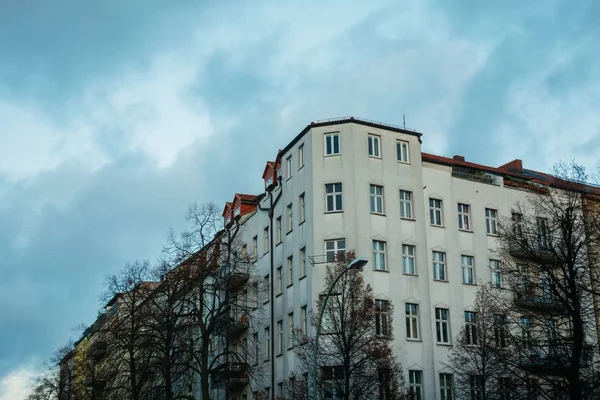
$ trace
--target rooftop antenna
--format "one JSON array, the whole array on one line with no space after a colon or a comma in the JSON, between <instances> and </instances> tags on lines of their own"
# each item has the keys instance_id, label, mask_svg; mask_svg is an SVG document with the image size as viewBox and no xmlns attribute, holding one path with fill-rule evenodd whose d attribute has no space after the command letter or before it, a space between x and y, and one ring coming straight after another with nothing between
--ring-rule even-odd
<instances>
[{"instance_id":1,"label":"rooftop antenna","mask_svg":"<svg viewBox=\"0 0 600 400\"><path fill-rule=\"evenodd\" d=\"M406 125L405 116L403 113L403 125L404 129L406 129Z\"/></svg>"}]
</instances>

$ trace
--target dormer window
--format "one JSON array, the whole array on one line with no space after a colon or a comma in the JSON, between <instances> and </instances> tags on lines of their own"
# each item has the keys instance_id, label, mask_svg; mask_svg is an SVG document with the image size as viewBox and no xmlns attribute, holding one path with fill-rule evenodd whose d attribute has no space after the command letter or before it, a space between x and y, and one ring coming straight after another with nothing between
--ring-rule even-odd
<instances>
[{"instance_id":1,"label":"dormer window","mask_svg":"<svg viewBox=\"0 0 600 400\"><path fill-rule=\"evenodd\" d=\"M265 183L265 187L268 187L273 184L273 178L271 177L267 179Z\"/></svg>"},{"instance_id":2,"label":"dormer window","mask_svg":"<svg viewBox=\"0 0 600 400\"><path fill-rule=\"evenodd\" d=\"M234 216L236 216L240 215L240 207L237 207L234 211Z\"/></svg>"}]
</instances>

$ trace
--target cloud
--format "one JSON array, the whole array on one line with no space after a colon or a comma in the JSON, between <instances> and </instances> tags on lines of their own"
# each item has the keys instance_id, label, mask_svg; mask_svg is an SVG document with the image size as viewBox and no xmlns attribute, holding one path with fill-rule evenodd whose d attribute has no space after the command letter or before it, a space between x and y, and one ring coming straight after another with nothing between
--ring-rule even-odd
<instances>
[{"instance_id":1,"label":"cloud","mask_svg":"<svg viewBox=\"0 0 600 400\"><path fill-rule=\"evenodd\" d=\"M29 390L32 379L40 373L38 371L27 366L24 366L14 370L4 377L0 378L0 400L24 400L29 393Z\"/></svg>"}]
</instances>

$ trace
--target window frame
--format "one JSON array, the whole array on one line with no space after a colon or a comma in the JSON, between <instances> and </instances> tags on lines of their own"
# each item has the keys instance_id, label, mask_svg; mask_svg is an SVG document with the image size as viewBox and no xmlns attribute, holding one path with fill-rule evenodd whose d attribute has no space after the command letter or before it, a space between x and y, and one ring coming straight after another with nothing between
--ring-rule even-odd
<instances>
[{"instance_id":1,"label":"window frame","mask_svg":"<svg viewBox=\"0 0 600 400\"><path fill-rule=\"evenodd\" d=\"M429 198L430 223L430 226L444 227L443 204L443 200L436 198ZM436 202L439 202L439 208L438 206Z\"/></svg>"},{"instance_id":2,"label":"window frame","mask_svg":"<svg viewBox=\"0 0 600 400\"><path fill-rule=\"evenodd\" d=\"M397 161L401 163L408 164L410 164L410 145L408 141L398 139L396 142L397 157ZM406 159L404 159L403 148L404 145L405 147L406 152L405 150Z\"/></svg>"},{"instance_id":3,"label":"window frame","mask_svg":"<svg viewBox=\"0 0 600 400\"><path fill-rule=\"evenodd\" d=\"M447 257L445 252L440 251L432 250L432 255L433 277L434 281L444 282L448 282L447 265L446 261ZM439 256L436 260L436 255L441 255L441 261ZM440 267L442 272L440 275ZM443 277L439 276L443 274Z\"/></svg>"},{"instance_id":4,"label":"window frame","mask_svg":"<svg viewBox=\"0 0 600 400\"><path fill-rule=\"evenodd\" d=\"M275 295L276 297L281 295L283 292L283 268L284 267L280 266L276 269L276 274L275 291L276 289Z\"/></svg>"},{"instance_id":5,"label":"window frame","mask_svg":"<svg viewBox=\"0 0 600 400\"><path fill-rule=\"evenodd\" d=\"M383 215L385 214L384 187L381 185L371 184L369 185L370 205L370 210L371 214Z\"/></svg>"},{"instance_id":6,"label":"window frame","mask_svg":"<svg viewBox=\"0 0 600 400\"><path fill-rule=\"evenodd\" d=\"M284 335L283 324L283 320L279 320L276 325L277 327L277 339L275 344L276 354L277 356L281 356L283 353L283 343Z\"/></svg>"},{"instance_id":7,"label":"window frame","mask_svg":"<svg viewBox=\"0 0 600 400\"><path fill-rule=\"evenodd\" d=\"M341 152L341 143L339 135L339 132L328 132L324 134L324 156L327 157L338 156ZM331 147L331 153L327 147L329 146L328 142L329 138L331 141L330 145ZM336 145L337 147L337 153L336 150Z\"/></svg>"},{"instance_id":8,"label":"window frame","mask_svg":"<svg viewBox=\"0 0 600 400\"><path fill-rule=\"evenodd\" d=\"M270 279L270 275L268 274L263 277L263 286L265 286L265 300L263 300L264 305L270 301L270 283L271 285Z\"/></svg>"},{"instance_id":9,"label":"window frame","mask_svg":"<svg viewBox=\"0 0 600 400\"><path fill-rule=\"evenodd\" d=\"M332 213L343 212L343 186L342 182L336 182L332 183L325 183L325 213ZM332 200L332 209L329 208L329 198L333 199ZM332 192L328 192L328 187L332 188ZM339 191L337 190L338 186L339 184Z\"/></svg>"},{"instance_id":10,"label":"window frame","mask_svg":"<svg viewBox=\"0 0 600 400\"><path fill-rule=\"evenodd\" d=\"M253 262L256 262L258 258L258 235L255 235L252 239L252 252Z\"/></svg>"},{"instance_id":11,"label":"window frame","mask_svg":"<svg viewBox=\"0 0 600 400\"><path fill-rule=\"evenodd\" d=\"M305 222L306 218L305 211L305 193L303 193L299 195L299 221L298 225L300 225Z\"/></svg>"},{"instance_id":12,"label":"window frame","mask_svg":"<svg viewBox=\"0 0 600 400\"><path fill-rule=\"evenodd\" d=\"M472 232L471 219L471 205L464 203L457 203L458 217L458 226L460 231L468 232Z\"/></svg>"},{"instance_id":13,"label":"window frame","mask_svg":"<svg viewBox=\"0 0 600 400\"><path fill-rule=\"evenodd\" d=\"M434 310L435 321L436 331L436 343L439 345L451 345L450 319L450 310L446 308L440 307L436 307ZM445 340L444 340L444 327L445 329Z\"/></svg>"},{"instance_id":14,"label":"window frame","mask_svg":"<svg viewBox=\"0 0 600 400\"><path fill-rule=\"evenodd\" d=\"M293 311L289 313L288 314L288 329L287 346L288 351L294 347L294 339L295 335L294 328L295 330L294 319L294 315Z\"/></svg>"},{"instance_id":15,"label":"window frame","mask_svg":"<svg viewBox=\"0 0 600 400\"><path fill-rule=\"evenodd\" d=\"M418 275L416 259L416 246L409 244L401 244L402 254L402 270L404 275ZM407 268L411 262L412 264L412 272Z\"/></svg>"},{"instance_id":16,"label":"window frame","mask_svg":"<svg viewBox=\"0 0 600 400\"><path fill-rule=\"evenodd\" d=\"M302 143L298 148L298 170L299 170L304 167L305 163L304 158L304 143Z\"/></svg>"},{"instance_id":17,"label":"window frame","mask_svg":"<svg viewBox=\"0 0 600 400\"><path fill-rule=\"evenodd\" d=\"M419 316L419 305L415 303L405 303L405 312L406 334L406 339L409 341L420 341L421 339L420 335Z\"/></svg>"},{"instance_id":18,"label":"window frame","mask_svg":"<svg viewBox=\"0 0 600 400\"><path fill-rule=\"evenodd\" d=\"M282 243L282 216L278 216L276 219L276 224L275 231L276 235L275 239L276 243L276 246Z\"/></svg>"},{"instance_id":19,"label":"window frame","mask_svg":"<svg viewBox=\"0 0 600 400\"><path fill-rule=\"evenodd\" d=\"M467 346L478 346L477 323L477 312L471 311L464 311L465 327L465 341Z\"/></svg>"},{"instance_id":20,"label":"window frame","mask_svg":"<svg viewBox=\"0 0 600 400\"><path fill-rule=\"evenodd\" d=\"M301 331L304 337L307 337L308 333L308 322L307 305L305 305L300 308L301 326Z\"/></svg>"},{"instance_id":21,"label":"window frame","mask_svg":"<svg viewBox=\"0 0 600 400\"><path fill-rule=\"evenodd\" d=\"M270 232L269 233L269 228L268 226L264 228L263 239L263 255L268 254L270 250L270 240L269 236Z\"/></svg>"},{"instance_id":22,"label":"window frame","mask_svg":"<svg viewBox=\"0 0 600 400\"><path fill-rule=\"evenodd\" d=\"M488 259L488 266L490 270L490 279L491 285L497 288L503 288L503 282L501 268L501 261L496 259Z\"/></svg>"},{"instance_id":23,"label":"window frame","mask_svg":"<svg viewBox=\"0 0 600 400\"><path fill-rule=\"evenodd\" d=\"M387 242L380 240L372 240L373 266L373 270L378 271L387 271Z\"/></svg>"},{"instance_id":24,"label":"window frame","mask_svg":"<svg viewBox=\"0 0 600 400\"><path fill-rule=\"evenodd\" d=\"M388 337L390 335L389 322L389 315L390 309L389 300L375 299L375 315L376 331L376 335L384 337Z\"/></svg>"},{"instance_id":25,"label":"window frame","mask_svg":"<svg viewBox=\"0 0 600 400\"><path fill-rule=\"evenodd\" d=\"M462 283L465 284L476 285L475 266L474 256L461 254L461 263L462 279ZM470 271L471 282L466 279L469 275L466 274ZM465 260L470 260L471 264L465 263Z\"/></svg>"},{"instance_id":26,"label":"window frame","mask_svg":"<svg viewBox=\"0 0 600 400\"><path fill-rule=\"evenodd\" d=\"M291 256L287 257L286 264L286 269L287 275L286 273L287 287L288 287L292 286L294 281L293 268L293 255L289 255Z\"/></svg>"},{"instance_id":27,"label":"window frame","mask_svg":"<svg viewBox=\"0 0 600 400\"><path fill-rule=\"evenodd\" d=\"M409 377L408 384L409 392L413 395L415 400L423 400L423 371L419 370L409 370Z\"/></svg>"},{"instance_id":28,"label":"window frame","mask_svg":"<svg viewBox=\"0 0 600 400\"><path fill-rule=\"evenodd\" d=\"M286 159L286 180L288 180L292 178L292 155L289 155Z\"/></svg>"},{"instance_id":29,"label":"window frame","mask_svg":"<svg viewBox=\"0 0 600 400\"><path fill-rule=\"evenodd\" d=\"M400 206L400 219L414 220L413 213L413 192L411 191L401 189L399 190ZM407 195L410 198L406 199ZM408 216L405 214L409 214Z\"/></svg>"},{"instance_id":30,"label":"window frame","mask_svg":"<svg viewBox=\"0 0 600 400\"><path fill-rule=\"evenodd\" d=\"M337 239L329 239L324 241L326 260L326 262L335 262L339 254L346 255L346 238L339 238ZM332 250L328 250L328 243L333 243L334 245ZM339 246L342 241L343 243L343 248ZM333 255L330 258L330 252Z\"/></svg>"},{"instance_id":31,"label":"window frame","mask_svg":"<svg viewBox=\"0 0 600 400\"><path fill-rule=\"evenodd\" d=\"M271 356L270 351L270 342L271 338L270 331L270 327L266 327L264 328L263 341L263 361L269 361Z\"/></svg>"},{"instance_id":32,"label":"window frame","mask_svg":"<svg viewBox=\"0 0 600 400\"><path fill-rule=\"evenodd\" d=\"M293 203L289 203L286 207L286 235L292 232L293 230Z\"/></svg>"},{"instance_id":33,"label":"window frame","mask_svg":"<svg viewBox=\"0 0 600 400\"><path fill-rule=\"evenodd\" d=\"M306 247L302 247L299 251L299 256L300 266L299 270L300 274L299 279L306 277Z\"/></svg>"},{"instance_id":34,"label":"window frame","mask_svg":"<svg viewBox=\"0 0 600 400\"><path fill-rule=\"evenodd\" d=\"M381 136L379 135L369 133L368 136L368 153L369 157L380 159L382 158L381 149Z\"/></svg>"},{"instance_id":35,"label":"window frame","mask_svg":"<svg viewBox=\"0 0 600 400\"><path fill-rule=\"evenodd\" d=\"M440 391L440 400L450 400L454 399L454 390L453 392L454 384L454 377L452 373L439 373Z\"/></svg>"},{"instance_id":36,"label":"window frame","mask_svg":"<svg viewBox=\"0 0 600 400\"><path fill-rule=\"evenodd\" d=\"M496 236L497 236L497 230L498 210L496 209L489 208L485 208L486 226L486 231L487 235Z\"/></svg>"}]
</instances>

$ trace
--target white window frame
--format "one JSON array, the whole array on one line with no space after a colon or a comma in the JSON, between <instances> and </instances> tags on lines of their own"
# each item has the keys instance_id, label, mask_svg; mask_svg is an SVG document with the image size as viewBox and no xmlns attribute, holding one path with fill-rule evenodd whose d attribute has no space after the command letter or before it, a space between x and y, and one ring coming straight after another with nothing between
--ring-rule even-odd
<instances>
[{"instance_id":1,"label":"white window frame","mask_svg":"<svg viewBox=\"0 0 600 400\"><path fill-rule=\"evenodd\" d=\"M289 203L286 210L287 215L286 222L286 234L290 233L293 229L293 203Z\"/></svg>"},{"instance_id":2,"label":"white window frame","mask_svg":"<svg viewBox=\"0 0 600 400\"><path fill-rule=\"evenodd\" d=\"M269 241L269 227L265 227L264 229L263 236L263 254L267 254L269 251L270 244Z\"/></svg>"},{"instance_id":3,"label":"white window frame","mask_svg":"<svg viewBox=\"0 0 600 400\"><path fill-rule=\"evenodd\" d=\"M370 210L372 214L384 214L385 211L384 206L384 187L380 185L370 184Z\"/></svg>"},{"instance_id":4,"label":"white window frame","mask_svg":"<svg viewBox=\"0 0 600 400\"><path fill-rule=\"evenodd\" d=\"M430 220L430 225L435 226L443 226L443 200L434 198L429 198Z\"/></svg>"},{"instance_id":5,"label":"white window frame","mask_svg":"<svg viewBox=\"0 0 600 400\"><path fill-rule=\"evenodd\" d=\"M465 340L467 346L476 346L479 339L477 333L477 318L478 316L476 312L468 311L464 311L465 325Z\"/></svg>"},{"instance_id":6,"label":"white window frame","mask_svg":"<svg viewBox=\"0 0 600 400\"><path fill-rule=\"evenodd\" d=\"M298 169L301 169L304 165L304 144L301 144L298 148Z\"/></svg>"},{"instance_id":7,"label":"white window frame","mask_svg":"<svg viewBox=\"0 0 600 400\"><path fill-rule=\"evenodd\" d=\"M375 299L376 333L377 335L386 337L390 335L389 318L389 311L390 309L388 300Z\"/></svg>"},{"instance_id":8,"label":"white window frame","mask_svg":"<svg viewBox=\"0 0 600 400\"><path fill-rule=\"evenodd\" d=\"M454 379L453 374L447 373L439 373L440 389L440 400L454 400L453 386L454 388Z\"/></svg>"},{"instance_id":9,"label":"white window frame","mask_svg":"<svg viewBox=\"0 0 600 400\"><path fill-rule=\"evenodd\" d=\"M292 176L292 157L291 155L286 158L286 179L289 180Z\"/></svg>"},{"instance_id":10,"label":"white window frame","mask_svg":"<svg viewBox=\"0 0 600 400\"><path fill-rule=\"evenodd\" d=\"M447 282L448 280L446 265L446 253L439 251L432 251L433 278L434 280L439 281Z\"/></svg>"},{"instance_id":11,"label":"white window frame","mask_svg":"<svg viewBox=\"0 0 600 400\"><path fill-rule=\"evenodd\" d=\"M401 140L397 140L396 144L397 156L397 161L403 163L409 164L410 162L410 149L409 142Z\"/></svg>"},{"instance_id":12,"label":"white window frame","mask_svg":"<svg viewBox=\"0 0 600 400\"><path fill-rule=\"evenodd\" d=\"M475 266L474 257L469 255L461 255L461 259L462 279L463 283L468 284L475 284L476 279L475 274Z\"/></svg>"},{"instance_id":13,"label":"white window frame","mask_svg":"<svg viewBox=\"0 0 600 400\"><path fill-rule=\"evenodd\" d=\"M255 263L258 257L258 237L257 235L253 237L252 242L252 254L253 260Z\"/></svg>"},{"instance_id":14,"label":"white window frame","mask_svg":"<svg viewBox=\"0 0 600 400\"><path fill-rule=\"evenodd\" d=\"M287 259L287 264L286 268L287 272L287 285L288 287L292 285L293 285L294 274L293 273L293 256L289 256Z\"/></svg>"},{"instance_id":15,"label":"white window frame","mask_svg":"<svg viewBox=\"0 0 600 400\"><path fill-rule=\"evenodd\" d=\"M282 294L283 292L283 270L282 266L279 266L276 271L276 285L275 287L276 291L275 295L278 296Z\"/></svg>"},{"instance_id":16,"label":"white window frame","mask_svg":"<svg viewBox=\"0 0 600 400\"><path fill-rule=\"evenodd\" d=\"M373 269L379 271L387 271L386 247L386 242L379 240L372 240L373 262Z\"/></svg>"},{"instance_id":17,"label":"white window frame","mask_svg":"<svg viewBox=\"0 0 600 400\"><path fill-rule=\"evenodd\" d=\"M265 327L264 329L263 344L263 360L268 361L266 360L270 360L270 355L271 357L270 350L270 339L271 341L270 332L270 327Z\"/></svg>"},{"instance_id":18,"label":"white window frame","mask_svg":"<svg viewBox=\"0 0 600 400\"><path fill-rule=\"evenodd\" d=\"M288 314L288 343L287 348L290 349L294 347L294 333L295 328L294 323L294 313L292 312Z\"/></svg>"},{"instance_id":19,"label":"white window frame","mask_svg":"<svg viewBox=\"0 0 600 400\"><path fill-rule=\"evenodd\" d=\"M345 238L338 238L340 239L325 240L325 244L326 260L328 262L335 262L339 253L341 253L345 255L346 251L346 242ZM333 244L330 249L328 244Z\"/></svg>"},{"instance_id":20,"label":"white window frame","mask_svg":"<svg viewBox=\"0 0 600 400\"><path fill-rule=\"evenodd\" d=\"M502 281L501 264L500 260L494 259L489 259L489 266L491 275L490 279L491 283L494 287L501 288L502 286Z\"/></svg>"},{"instance_id":21,"label":"white window frame","mask_svg":"<svg viewBox=\"0 0 600 400\"><path fill-rule=\"evenodd\" d=\"M381 158L381 136L373 134L368 134L368 153L370 157L379 158Z\"/></svg>"},{"instance_id":22,"label":"white window frame","mask_svg":"<svg viewBox=\"0 0 600 400\"><path fill-rule=\"evenodd\" d=\"M343 186L341 182L334 183L329 183L325 184L325 210L327 213L334 212L339 212L343 211ZM329 206L329 200L331 197L331 209Z\"/></svg>"},{"instance_id":23,"label":"white window frame","mask_svg":"<svg viewBox=\"0 0 600 400\"><path fill-rule=\"evenodd\" d=\"M400 217L403 219L408 219L413 220L413 208L412 206L413 194L411 191L403 190L399 190L400 206Z\"/></svg>"},{"instance_id":24,"label":"white window frame","mask_svg":"<svg viewBox=\"0 0 600 400\"><path fill-rule=\"evenodd\" d=\"M308 322L307 305L305 305L300 308L301 326L300 326L303 336L306 337L308 333Z\"/></svg>"},{"instance_id":25,"label":"white window frame","mask_svg":"<svg viewBox=\"0 0 600 400\"><path fill-rule=\"evenodd\" d=\"M282 241L282 217L280 216L276 218L276 245L280 244Z\"/></svg>"},{"instance_id":26,"label":"white window frame","mask_svg":"<svg viewBox=\"0 0 600 400\"><path fill-rule=\"evenodd\" d=\"M435 308L436 334L436 340L438 344L449 345L451 342L450 323L449 319L450 313L449 309L445 308Z\"/></svg>"},{"instance_id":27,"label":"white window frame","mask_svg":"<svg viewBox=\"0 0 600 400\"><path fill-rule=\"evenodd\" d=\"M497 225L498 211L495 209L487 208L485 209L486 225L486 231L488 235L497 235Z\"/></svg>"},{"instance_id":28,"label":"white window frame","mask_svg":"<svg viewBox=\"0 0 600 400\"><path fill-rule=\"evenodd\" d=\"M423 371L417 370L409 370L409 392L413 395L415 400L422 400L424 391L423 388Z\"/></svg>"},{"instance_id":29,"label":"white window frame","mask_svg":"<svg viewBox=\"0 0 600 400\"><path fill-rule=\"evenodd\" d=\"M458 203L458 222L459 230L464 231L468 231L468 232L472 231L471 226L471 208L469 204L462 203Z\"/></svg>"},{"instance_id":30,"label":"white window frame","mask_svg":"<svg viewBox=\"0 0 600 400\"><path fill-rule=\"evenodd\" d=\"M277 355L282 355L283 353L283 342L284 338L283 325L283 320L279 320L277 323L277 334L276 347Z\"/></svg>"},{"instance_id":31,"label":"white window frame","mask_svg":"<svg viewBox=\"0 0 600 400\"><path fill-rule=\"evenodd\" d=\"M405 303L405 310L406 332L406 336L407 340L411 340L416 341L420 340L419 312L419 305L414 303Z\"/></svg>"},{"instance_id":32,"label":"white window frame","mask_svg":"<svg viewBox=\"0 0 600 400\"><path fill-rule=\"evenodd\" d=\"M299 197L299 225L305 222L305 217L306 219L305 212L305 193L302 193Z\"/></svg>"},{"instance_id":33,"label":"white window frame","mask_svg":"<svg viewBox=\"0 0 600 400\"><path fill-rule=\"evenodd\" d=\"M333 132L329 133L324 133L324 152L325 156L336 156L340 154L340 145L341 145L340 141L339 132ZM329 152L328 145L328 141L330 141L331 147ZM337 146L337 152L336 149L336 144Z\"/></svg>"},{"instance_id":34,"label":"white window frame","mask_svg":"<svg viewBox=\"0 0 600 400\"><path fill-rule=\"evenodd\" d=\"M302 247L299 252L299 258L300 266L299 271L300 275L299 278L302 278L306 276L306 248Z\"/></svg>"},{"instance_id":35,"label":"white window frame","mask_svg":"<svg viewBox=\"0 0 600 400\"><path fill-rule=\"evenodd\" d=\"M259 347L258 332L254 332L256 333L253 333L253 348L255 353L253 359L253 365L257 365L258 363L260 352Z\"/></svg>"},{"instance_id":36,"label":"white window frame","mask_svg":"<svg viewBox=\"0 0 600 400\"><path fill-rule=\"evenodd\" d=\"M264 303L266 303L270 301L270 277L268 274L264 276L263 281L264 290L265 294L265 298Z\"/></svg>"},{"instance_id":37,"label":"white window frame","mask_svg":"<svg viewBox=\"0 0 600 400\"><path fill-rule=\"evenodd\" d=\"M408 275L417 275L416 254L416 246L407 244L402 244L402 264L403 274Z\"/></svg>"}]
</instances>

